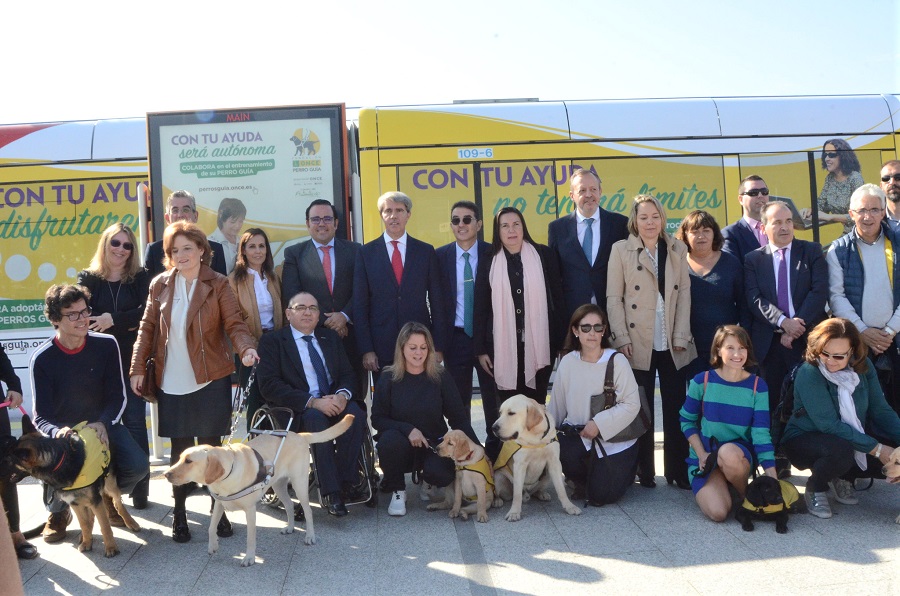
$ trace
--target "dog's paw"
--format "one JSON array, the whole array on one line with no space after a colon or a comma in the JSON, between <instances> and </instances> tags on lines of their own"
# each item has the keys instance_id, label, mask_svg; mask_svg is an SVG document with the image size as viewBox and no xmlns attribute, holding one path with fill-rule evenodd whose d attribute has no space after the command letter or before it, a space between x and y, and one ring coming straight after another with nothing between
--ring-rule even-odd
<instances>
[{"instance_id":1,"label":"dog's paw","mask_svg":"<svg viewBox=\"0 0 900 596\"><path fill-rule=\"evenodd\" d=\"M479 523L485 523L489 520L487 513L485 512L483 513L478 513L476 518Z\"/></svg>"},{"instance_id":2,"label":"dog's paw","mask_svg":"<svg viewBox=\"0 0 900 596\"><path fill-rule=\"evenodd\" d=\"M456 508L452 508L449 512L448 515L451 519L455 519L455 518L460 516L460 509ZM430 509L430 505L428 510L432 510L434 509Z\"/></svg>"},{"instance_id":3,"label":"dog's paw","mask_svg":"<svg viewBox=\"0 0 900 596\"><path fill-rule=\"evenodd\" d=\"M492 503L492 507L496 508L500 508L504 505L504 501L503 499L499 497L495 497ZM900 523L900 521L897 522Z\"/></svg>"},{"instance_id":4,"label":"dog's paw","mask_svg":"<svg viewBox=\"0 0 900 596\"><path fill-rule=\"evenodd\" d=\"M786 524L782 525L777 523L776 528L776 532L780 534L785 534L788 532L788 528Z\"/></svg>"},{"instance_id":5,"label":"dog's paw","mask_svg":"<svg viewBox=\"0 0 900 596\"><path fill-rule=\"evenodd\" d=\"M461 520L467 521L469 516L467 512L463 510L460 511L460 517L463 519Z\"/></svg>"},{"instance_id":6,"label":"dog's paw","mask_svg":"<svg viewBox=\"0 0 900 596\"><path fill-rule=\"evenodd\" d=\"M283 535L291 534L294 532L295 528L292 526L286 526L279 531Z\"/></svg>"},{"instance_id":7,"label":"dog's paw","mask_svg":"<svg viewBox=\"0 0 900 596\"><path fill-rule=\"evenodd\" d=\"M255 553L251 555L248 553L242 560L240 566L243 567L247 567L251 566L255 564Z\"/></svg>"},{"instance_id":8,"label":"dog's paw","mask_svg":"<svg viewBox=\"0 0 900 596\"><path fill-rule=\"evenodd\" d=\"M570 505L564 506L564 509L568 515L581 515L582 510L573 504L568 504Z\"/></svg>"},{"instance_id":9,"label":"dog's paw","mask_svg":"<svg viewBox=\"0 0 900 596\"><path fill-rule=\"evenodd\" d=\"M505 517L506 521L515 522L521 520L521 511L514 511L510 510Z\"/></svg>"},{"instance_id":10,"label":"dog's paw","mask_svg":"<svg viewBox=\"0 0 900 596\"><path fill-rule=\"evenodd\" d=\"M534 496L540 501L547 502L551 500L551 495L546 491L541 490L543 491L538 491Z\"/></svg>"},{"instance_id":11,"label":"dog's paw","mask_svg":"<svg viewBox=\"0 0 900 596\"><path fill-rule=\"evenodd\" d=\"M120 553L116 545L105 548L104 556L107 558L111 558L116 556Z\"/></svg>"},{"instance_id":12,"label":"dog's paw","mask_svg":"<svg viewBox=\"0 0 900 596\"><path fill-rule=\"evenodd\" d=\"M83 542L79 543L78 548L79 552L88 552L92 550L92 541L81 541Z\"/></svg>"},{"instance_id":13,"label":"dog's paw","mask_svg":"<svg viewBox=\"0 0 900 596\"><path fill-rule=\"evenodd\" d=\"M442 509L442 503L433 503L426 506L426 510L429 511L436 511Z\"/></svg>"},{"instance_id":14,"label":"dog's paw","mask_svg":"<svg viewBox=\"0 0 900 596\"><path fill-rule=\"evenodd\" d=\"M208 544L208 553L209 555L213 555L218 552L219 544L217 540L214 541L210 540Z\"/></svg>"},{"instance_id":15,"label":"dog's paw","mask_svg":"<svg viewBox=\"0 0 900 596\"><path fill-rule=\"evenodd\" d=\"M527 492L523 492L522 499L522 503L528 502L530 501L532 496L531 493Z\"/></svg>"},{"instance_id":16,"label":"dog's paw","mask_svg":"<svg viewBox=\"0 0 900 596\"><path fill-rule=\"evenodd\" d=\"M305 536L304 543L309 546L314 545L316 542L316 538L314 534L308 533L307 532L306 538Z\"/></svg>"},{"instance_id":17,"label":"dog's paw","mask_svg":"<svg viewBox=\"0 0 900 596\"><path fill-rule=\"evenodd\" d=\"M141 527L140 525L135 522L131 524L129 524L126 520L126 525L128 529L135 533L140 532L142 528Z\"/></svg>"}]
</instances>

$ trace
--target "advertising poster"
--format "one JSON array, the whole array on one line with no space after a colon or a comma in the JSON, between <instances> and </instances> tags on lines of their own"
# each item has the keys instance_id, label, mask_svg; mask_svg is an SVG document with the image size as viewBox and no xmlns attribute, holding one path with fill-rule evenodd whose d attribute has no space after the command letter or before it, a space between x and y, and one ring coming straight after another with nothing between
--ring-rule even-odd
<instances>
[{"instance_id":1,"label":"advertising poster","mask_svg":"<svg viewBox=\"0 0 900 596\"><path fill-rule=\"evenodd\" d=\"M308 236L304 211L314 199L326 199L337 206L341 225L338 235L346 235L347 192L345 115L343 105L332 105L149 114L151 190L153 195L153 232L156 239L163 237L165 198L174 190L188 190L196 197L199 225L213 241L236 246L243 231L251 227L263 228L269 237L276 266L282 262L284 249Z\"/></svg>"}]
</instances>

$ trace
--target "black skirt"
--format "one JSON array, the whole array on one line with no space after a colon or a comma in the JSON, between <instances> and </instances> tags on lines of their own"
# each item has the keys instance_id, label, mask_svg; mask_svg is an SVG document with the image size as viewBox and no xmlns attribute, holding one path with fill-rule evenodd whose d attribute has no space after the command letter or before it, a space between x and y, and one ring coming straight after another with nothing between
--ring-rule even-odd
<instances>
[{"instance_id":1,"label":"black skirt","mask_svg":"<svg viewBox=\"0 0 900 596\"><path fill-rule=\"evenodd\" d=\"M183 395L171 395L162 391L158 392L159 436L171 438L204 437L221 436L229 433L231 425L231 386L230 377L225 377L211 382L196 392Z\"/></svg>"}]
</instances>

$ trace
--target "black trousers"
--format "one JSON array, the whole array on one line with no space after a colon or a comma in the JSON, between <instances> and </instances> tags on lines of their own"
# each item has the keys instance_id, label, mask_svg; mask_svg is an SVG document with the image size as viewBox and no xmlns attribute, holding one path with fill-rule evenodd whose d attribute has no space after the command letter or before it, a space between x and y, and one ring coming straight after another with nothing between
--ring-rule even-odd
<instances>
[{"instance_id":1,"label":"black trousers","mask_svg":"<svg viewBox=\"0 0 900 596\"><path fill-rule=\"evenodd\" d=\"M413 447L408 438L399 431L394 429L389 429L380 433L377 444L377 448L380 464L383 474L381 485L382 491L392 491L405 490L406 486L404 474L421 469L423 481L438 487L445 487L451 484L455 478L455 467L452 459L441 457L429 449L418 447Z\"/></svg>"},{"instance_id":2,"label":"black trousers","mask_svg":"<svg viewBox=\"0 0 900 596\"><path fill-rule=\"evenodd\" d=\"M355 417L351 427L334 441L314 444L311 446L315 456L316 470L321 496L338 493L343 488L349 489L360 482L357 465L366 431L366 415L356 402L351 400L339 416L329 417L312 407L306 408L294 421L295 431L318 432L325 430L340 421L346 414L351 414Z\"/></svg>"},{"instance_id":3,"label":"black trousers","mask_svg":"<svg viewBox=\"0 0 900 596\"><path fill-rule=\"evenodd\" d=\"M595 458L585 449L581 438L565 435L559 435L560 459L563 471L567 479L586 487L588 499L597 504L609 504L617 502L634 482L638 461L638 447L637 443L625 450L607 457Z\"/></svg>"},{"instance_id":4,"label":"black trousers","mask_svg":"<svg viewBox=\"0 0 900 596\"><path fill-rule=\"evenodd\" d=\"M473 387L473 367L477 373L482 401L482 407L485 419L486 438L485 447L489 458L493 461L499 453L501 446L499 439L493 435L491 428L499 415L498 409L499 405L497 390L493 377L483 370L474 352L473 341L462 328L454 328L451 338L449 349L444 353L444 363L453 380L462 399L465 410L471 417L471 403Z\"/></svg>"},{"instance_id":5,"label":"black trousers","mask_svg":"<svg viewBox=\"0 0 900 596\"><path fill-rule=\"evenodd\" d=\"M811 432L793 438L782 444L783 449L793 465L799 469L808 469L812 471L807 487L815 492L824 492L828 490L828 483L836 478L851 480L858 478L885 478L882 472L882 462L867 453L867 469L863 470L856 464L853 447L850 442L835 435L817 432ZM881 440L885 448L897 448L894 444Z\"/></svg>"},{"instance_id":6,"label":"black trousers","mask_svg":"<svg viewBox=\"0 0 900 596\"><path fill-rule=\"evenodd\" d=\"M684 370L677 370L670 351L658 351L654 350L651 357L650 369L646 371L633 369L637 384L644 389L651 412L651 423L655 426L655 379L658 373L662 405L664 444L664 474L667 479L681 478L687 481L687 469L688 443L680 429L679 412L685 401L685 379ZM655 442L653 428L638 439L638 474L642 477L652 477L656 475L654 456Z\"/></svg>"},{"instance_id":7,"label":"black trousers","mask_svg":"<svg viewBox=\"0 0 900 596\"><path fill-rule=\"evenodd\" d=\"M887 353L891 366L891 370L878 370L878 377L887 402L899 415L900 413L900 349L895 342L892 344ZM877 358L870 354L874 361Z\"/></svg>"}]
</instances>

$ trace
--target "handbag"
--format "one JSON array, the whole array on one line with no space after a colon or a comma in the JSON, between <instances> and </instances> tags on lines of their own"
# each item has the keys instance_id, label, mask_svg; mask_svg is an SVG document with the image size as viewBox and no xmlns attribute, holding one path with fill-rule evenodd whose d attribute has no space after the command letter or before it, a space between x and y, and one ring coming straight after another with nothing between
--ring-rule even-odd
<instances>
[{"instance_id":1,"label":"handbag","mask_svg":"<svg viewBox=\"0 0 900 596\"><path fill-rule=\"evenodd\" d=\"M146 401L150 403L157 403L156 393L158 392L159 388L156 381L155 367L156 368L155 358L152 356L146 360L145 365L146 372L144 376L143 384L141 390L141 397Z\"/></svg>"},{"instance_id":2,"label":"handbag","mask_svg":"<svg viewBox=\"0 0 900 596\"><path fill-rule=\"evenodd\" d=\"M604 440L608 442L623 442L639 438L651 428L651 419L650 408L643 387L638 387L640 408L638 413L629 425L613 437ZM614 373L614 355L608 360L604 384L604 390L602 394L591 396L591 408L592 416L598 412L612 408L616 405L616 390L613 377Z\"/></svg>"}]
</instances>

